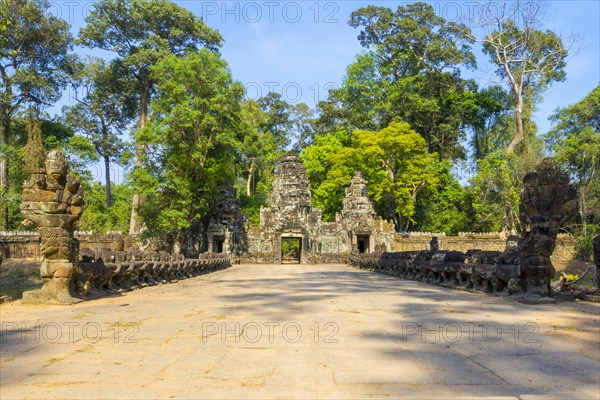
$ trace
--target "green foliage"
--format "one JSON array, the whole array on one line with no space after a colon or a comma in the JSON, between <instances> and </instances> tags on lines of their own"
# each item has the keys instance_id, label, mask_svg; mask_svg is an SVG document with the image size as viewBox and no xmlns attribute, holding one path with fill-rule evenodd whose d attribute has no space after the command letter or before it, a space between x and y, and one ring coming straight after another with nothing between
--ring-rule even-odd
<instances>
[{"instance_id":1,"label":"green foliage","mask_svg":"<svg viewBox=\"0 0 600 400\"><path fill-rule=\"evenodd\" d=\"M267 198L264 194L258 193L248 197L245 193L241 193L240 196L241 208L242 212L247 216L248 222L250 226L260 226L260 208L263 206L268 206Z\"/></svg>"},{"instance_id":2,"label":"green foliage","mask_svg":"<svg viewBox=\"0 0 600 400\"><path fill-rule=\"evenodd\" d=\"M9 187L3 191L3 204L8 210L9 230L16 230L27 229L21 224L23 218L20 212L21 195L23 187L23 182L29 178L30 169L27 165L27 158L31 158L33 163L41 166L45 157L44 149L48 150L57 147L69 149L68 144L72 133L63 125L56 121L45 119L47 115L42 115L41 119L27 111L18 114L11 118L11 134L4 153L9 164L8 177ZM69 153L69 159L73 168L77 170L78 164L73 163L73 156ZM33 142L27 140L30 135L36 136Z\"/></svg>"},{"instance_id":3,"label":"green foliage","mask_svg":"<svg viewBox=\"0 0 600 400\"><path fill-rule=\"evenodd\" d=\"M414 230L434 232L443 232L449 235L456 235L460 232L472 231L472 213L469 193L467 189L461 186L459 182L452 176L450 165L447 161L436 165L437 169L435 173L439 180L434 191L430 191L425 195L419 197L416 206Z\"/></svg>"},{"instance_id":4,"label":"green foliage","mask_svg":"<svg viewBox=\"0 0 600 400\"><path fill-rule=\"evenodd\" d=\"M301 241L299 239L291 238L282 238L281 244L282 250L282 256L287 257L300 258Z\"/></svg>"},{"instance_id":5,"label":"green foliage","mask_svg":"<svg viewBox=\"0 0 600 400\"><path fill-rule=\"evenodd\" d=\"M248 197L258 196L258 198L267 198L271 188L272 178L273 171L280 157L282 150L278 148L276 136L272 133L276 128L270 126L268 122L268 116L261 106L261 103L251 100L244 100L242 106L243 120L246 126L244 130L247 132L243 139L243 145L241 149L241 154L244 161L245 187L239 192L244 194ZM261 201L256 202L250 202L250 204L260 205ZM254 209L250 214L256 214L259 209Z\"/></svg>"},{"instance_id":6,"label":"green foliage","mask_svg":"<svg viewBox=\"0 0 600 400\"><path fill-rule=\"evenodd\" d=\"M553 127L546 137L547 143L555 153L555 158L559 164L569 172L573 184L577 187L580 211L579 217L572 229L577 239L579 256L585 260L589 259L592 253L592 239L600 233L600 180L598 176L600 169L600 86L598 86L578 103L562 109L558 109L552 117Z\"/></svg>"},{"instance_id":7,"label":"green foliage","mask_svg":"<svg viewBox=\"0 0 600 400\"><path fill-rule=\"evenodd\" d=\"M70 52L73 45L68 23L48 14L50 3L45 0L1 0L0 5L0 72L0 194L2 201L0 208L0 229L14 229L20 227L20 214L15 204L20 196L21 180L12 180L22 178L18 170L21 166L15 155L20 151L23 144L19 142L18 134L13 126L15 117L25 108L32 105L38 107L50 105L59 99L66 82L68 73L74 68L74 57Z\"/></svg>"},{"instance_id":8,"label":"green foliage","mask_svg":"<svg viewBox=\"0 0 600 400\"><path fill-rule=\"evenodd\" d=\"M2 47L0 51L0 68L5 73L0 74L2 92L0 98L0 103L3 108L3 119L13 114L25 103L31 103L39 105L46 105L59 99L62 94L61 90L65 85L68 72L72 69L74 58L69 53L72 47L72 39L67 22L48 14L50 3L45 0L12 0L2 5L3 19L8 18L10 26L0 43Z\"/></svg>"},{"instance_id":9,"label":"green foliage","mask_svg":"<svg viewBox=\"0 0 600 400\"><path fill-rule=\"evenodd\" d=\"M314 144L304 149L302 157L307 167L314 203L324 209L324 217L328 220L333 220L336 212L340 210L346 187L356 171L361 171L369 183L369 194L375 203L376 210L385 218L394 220L398 229L407 229L414 221L413 216L416 211L416 202L421 194L430 191L435 191L438 180L436 176L436 162L437 155L428 153L426 141L405 123L393 123L379 132L357 130L349 137L345 130L316 136Z\"/></svg>"},{"instance_id":10,"label":"green foliage","mask_svg":"<svg viewBox=\"0 0 600 400\"><path fill-rule=\"evenodd\" d=\"M355 150L355 157L360 161L360 168L365 178L370 182L369 192L376 204L376 208L382 216L394 220L398 229L407 230L413 221L418 196L427 191L434 191L438 182L435 165L438 154L428 154L426 141L406 123L393 123L379 132L369 131L356 131L353 135Z\"/></svg>"},{"instance_id":11,"label":"green foliage","mask_svg":"<svg viewBox=\"0 0 600 400\"><path fill-rule=\"evenodd\" d=\"M291 140L293 127L293 123L291 115L293 111L292 105L285 101L280 93L269 92L266 96L262 97L257 101L263 113L257 128L262 132L270 132L276 151L281 154L291 144Z\"/></svg>"},{"instance_id":12,"label":"green foliage","mask_svg":"<svg viewBox=\"0 0 600 400\"><path fill-rule=\"evenodd\" d=\"M116 52L119 56L124 58L128 57L131 65L135 64L139 67L152 65L163 57L175 53L180 54L186 51L198 50L198 46L202 45L212 50L216 50L222 42L220 35L205 24L202 19L171 1L165 0L102 0L94 5L86 19L87 25L81 30L79 42L84 45Z\"/></svg>"},{"instance_id":13,"label":"green foliage","mask_svg":"<svg viewBox=\"0 0 600 400\"><path fill-rule=\"evenodd\" d=\"M471 144L475 161L483 159L489 154L507 147L514 133L514 117L510 110L514 107L510 93L505 91L499 85L494 85L477 92L475 96L476 110L468 124L472 127L473 134L471 138Z\"/></svg>"},{"instance_id":14,"label":"green foliage","mask_svg":"<svg viewBox=\"0 0 600 400\"><path fill-rule=\"evenodd\" d=\"M178 56L203 48L215 51L222 45L222 38L218 32L209 28L202 19L171 1L165 0L102 0L96 3L86 18L87 25L79 32L78 43L87 47L100 49L116 53L118 57L113 62L121 65L135 84L123 89L136 97L136 104L139 111L139 130L146 127L150 104L155 92L155 76L149 71L167 57ZM130 233L139 233L142 227L138 220L140 197L137 192L133 195ZM144 144L137 143L135 170L145 167L142 162L146 157Z\"/></svg>"},{"instance_id":15,"label":"green foliage","mask_svg":"<svg viewBox=\"0 0 600 400\"><path fill-rule=\"evenodd\" d=\"M108 231L119 231L123 233L127 233L129 229L129 223L131 204L132 189L126 184L118 184L112 183L112 190L113 202L111 207L107 207L105 195L105 189L103 185L97 182L93 182L83 181L84 188L85 206L79 225L79 229L84 230L91 230L95 232L104 233Z\"/></svg>"},{"instance_id":16,"label":"green foliage","mask_svg":"<svg viewBox=\"0 0 600 400\"><path fill-rule=\"evenodd\" d=\"M435 14L432 6L420 2L398 7L396 11L383 7L370 6L353 11L349 24L353 27L362 29L357 39L370 51L358 56L356 62L348 67L346 76L340 89L331 91L327 102L320 103L321 115L317 125L329 130L344 129L350 130L361 129L379 131L394 121L405 121L426 140L430 152L436 152L443 158L462 156L463 152L459 145L466 122L476 108L473 83L460 78L461 68L474 68L476 59L470 50L469 31L466 26L449 22Z\"/></svg>"},{"instance_id":17,"label":"green foliage","mask_svg":"<svg viewBox=\"0 0 600 400\"><path fill-rule=\"evenodd\" d=\"M119 57L113 61L120 63L137 83L132 89L139 96L141 119L145 119L152 94L154 82L149 69L163 58L173 55L181 55L188 51L194 51L204 47L215 51L220 47L222 39L219 33L209 28L202 19L171 1L165 0L103 0L96 3L86 18L87 25L79 32L78 43L87 47L100 49L116 53Z\"/></svg>"},{"instance_id":18,"label":"green foliage","mask_svg":"<svg viewBox=\"0 0 600 400\"><path fill-rule=\"evenodd\" d=\"M346 131L338 131L315 136L313 145L307 147L301 152L300 156L306 166L310 184L313 204L322 210L324 221L334 221L336 213L340 211L345 193L345 187L349 184L357 166L352 164L353 160L348 156L355 151L351 148L351 138Z\"/></svg>"},{"instance_id":19,"label":"green foliage","mask_svg":"<svg viewBox=\"0 0 600 400\"><path fill-rule=\"evenodd\" d=\"M220 195L220 188L233 186L235 179L235 167L238 162L238 153L246 125L242 122L241 99L245 91L241 84L233 81L225 62L216 54L204 49L197 52L191 52L182 57L168 56L151 69L152 78L156 80L157 94L152 104L152 123L137 133L137 141L148 148L146 167L132 172L135 187L147 198L139 212L151 233L178 231L189 227L192 221L200 218L206 212L209 202Z\"/></svg>"},{"instance_id":20,"label":"green foliage","mask_svg":"<svg viewBox=\"0 0 600 400\"><path fill-rule=\"evenodd\" d=\"M126 88L132 86L132 81L127 79L127 75L119 62L114 62L108 65L102 59L94 58L89 58L74 77L75 83L83 92L81 96L77 93L75 105L63 107L63 121L74 131L80 135L71 141L73 148L77 149L82 159L97 160L99 156L104 161L104 169L107 207L111 205L112 199L110 180L110 162L119 162L127 147L120 137L135 114L135 99L132 90Z\"/></svg>"},{"instance_id":21,"label":"green foliage","mask_svg":"<svg viewBox=\"0 0 600 400\"><path fill-rule=\"evenodd\" d=\"M496 74L506 81L507 86L515 98L514 107L516 127L513 137L507 148L508 152L513 152L520 143L524 140L527 133L526 123L536 101L540 99L543 92L552 82L564 80L566 75L565 69L568 50L564 45L562 39L555 33L548 30L544 32L539 29L541 7L538 2L516 3L514 7L483 7L482 26L485 36L481 39L484 53L490 57L491 62L497 66Z\"/></svg>"},{"instance_id":22,"label":"green foliage","mask_svg":"<svg viewBox=\"0 0 600 400\"><path fill-rule=\"evenodd\" d=\"M282 154L291 146L294 141L293 148L299 150L311 143L314 132L312 124L312 112L305 103L291 104L284 100L280 94L274 93L269 93L256 101L250 100L244 100L242 104L244 131L243 145L240 150L242 171L238 180L239 191L243 210L248 216L251 225L258 225L260 207L266 205L272 187L273 173Z\"/></svg>"},{"instance_id":23,"label":"green foliage","mask_svg":"<svg viewBox=\"0 0 600 400\"><path fill-rule=\"evenodd\" d=\"M470 189L473 197L472 204L474 215L474 231L481 232L496 232L501 230L507 232L516 232L517 227L520 183L516 170L517 157L512 153L508 153L504 151L496 151L478 162L478 173L472 180Z\"/></svg>"}]
</instances>

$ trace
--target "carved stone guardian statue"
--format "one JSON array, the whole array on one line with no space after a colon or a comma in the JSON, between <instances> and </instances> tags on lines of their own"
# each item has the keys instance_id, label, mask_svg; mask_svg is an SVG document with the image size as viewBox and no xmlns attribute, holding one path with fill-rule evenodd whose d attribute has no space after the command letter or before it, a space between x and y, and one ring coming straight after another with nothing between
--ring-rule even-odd
<instances>
[{"instance_id":1,"label":"carved stone guardian statue","mask_svg":"<svg viewBox=\"0 0 600 400\"><path fill-rule=\"evenodd\" d=\"M523 229L518 245L522 278L524 285L525 294L521 301L535 303L551 302L550 281L555 272L550 259L555 247L556 238L560 228L575 218L578 211L577 192L574 186L569 184L569 178L567 174L560 170L552 158L545 158L535 170L523 177L523 187L521 191L520 218Z\"/></svg>"},{"instance_id":2,"label":"carved stone guardian statue","mask_svg":"<svg viewBox=\"0 0 600 400\"><path fill-rule=\"evenodd\" d=\"M40 247L43 258L40 270L43 281L43 287L39 290L30 291L23 294L23 302L30 303L50 303L71 304L77 301L71 294L69 289L73 270L78 261L78 245L73 236L76 222L80 219L84 205L82 188L78 180L68 175L69 167L66 157L59 149L48 152L45 163L45 168L33 172L31 177L24 185L21 208L22 213L26 218L26 222L32 222L38 226L41 239Z\"/></svg>"}]
</instances>

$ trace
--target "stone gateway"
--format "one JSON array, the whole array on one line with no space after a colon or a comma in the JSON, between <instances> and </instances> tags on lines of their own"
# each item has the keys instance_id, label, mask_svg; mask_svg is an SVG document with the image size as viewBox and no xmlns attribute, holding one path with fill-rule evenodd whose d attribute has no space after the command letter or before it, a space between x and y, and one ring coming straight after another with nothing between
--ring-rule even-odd
<instances>
[{"instance_id":1,"label":"stone gateway","mask_svg":"<svg viewBox=\"0 0 600 400\"><path fill-rule=\"evenodd\" d=\"M249 229L247 251L243 256L244 261L281 263L290 259L284 256L286 247L293 246L299 247L297 262L305 264L336 261L341 262L353 251L359 253L369 253L393 248L394 232L394 224L377 217L371 202L367 195L366 182L359 173L353 178L346 192L342 211L336 215L335 222L322 222L322 210L313 207L306 168L299 157L292 153L283 156L275 173L269 207L263 207L260 211L260 229Z\"/></svg>"}]
</instances>

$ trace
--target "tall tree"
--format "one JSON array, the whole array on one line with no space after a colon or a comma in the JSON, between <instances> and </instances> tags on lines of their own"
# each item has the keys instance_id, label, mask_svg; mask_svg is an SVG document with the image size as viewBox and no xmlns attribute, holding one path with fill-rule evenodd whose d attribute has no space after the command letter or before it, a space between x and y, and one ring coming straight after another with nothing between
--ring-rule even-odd
<instances>
[{"instance_id":1,"label":"tall tree","mask_svg":"<svg viewBox=\"0 0 600 400\"><path fill-rule=\"evenodd\" d=\"M497 67L496 74L505 80L516 100L514 106L516 130L506 150L510 153L514 151L525 136L524 122L527 104L532 109L534 98L554 81L564 81L566 74L564 70L568 53L576 38L570 38L566 47L562 39L555 33L549 30L543 31L539 29L543 20L542 1L528 0L503 3L491 2L481 8L479 24L483 32L483 37L478 39L483 45L484 51Z\"/></svg>"},{"instance_id":2,"label":"tall tree","mask_svg":"<svg viewBox=\"0 0 600 400\"><path fill-rule=\"evenodd\" d=\"M336 213L340 211L345 194L345 187L348 186L354 174L359 168L352 145L351 136L347 131L343 130L316 135L313 144L303 149L300 156L306 166L309 179L313 203L317 207L323 211L323 216L326 221L335 221Z\"/></svg>"},{"instance_id":3,"label":"tall tree","mask_svg":"<svg viewBox=\"0 0 600 400\"><path fill-rule=\"evenodd\" d=\"M311 142L314 133L313 126L313 114L311 109L304 103L293 104L286 101L281 94L270 92L267 95L256 100L244 100L243 105L244 118L251 127L244 139L244 144L241 152L245 161L247 173L244 192L248 198L258 194L258 198L248 203L256 210L244 209L254 215L260 205L266 201L271 188L272 174L282 154L292 146L295 150L299 150ZM242 198L243 206L248 199Z\"/></svg>"},{"instance_id":4,"label":"tall tree","mask_svg":"<svg viewBox=\"0 0 600 400\"><path fill-rule=\"evenodd\" d=\"M428 153L426 141L406 123L393 123L380 131L355 131L353 135L357 151L356 155L361 161L361 168L366 179L370 182L369 191L375 201L380 214L395 221L397 231L406 231L413 222L417 201L421 194L435 189L438 182L436 166L437 154Z\"/></svg>"},{"instance_id":5,"label":"tall tree","mask_svg":"<svg viewBox=\"0 0 600 400\"><path fill-rule=\"evenodd\" d=\"M247 133L244 137L241 153L246 165L245 193L248 198L258 194L261 199L266 201L268 195L267 191L271 184L271 177L272 171L280 157L280 153L277 150L277 144L273 137L272 129L268 129L267 116L257 101L247 99L242 104L242 110L245 123L248 125L246 129Z\"/></svg>"},{"instance_id":6,"label":"tall tree","mask_svg":"<svg viewBox=\"0 0 600 400\"><path fill-rule=\"evenodd\" d=\"M259 129L264 132L270 132L277 151L281 154L292 142L294 125L292 117L293 113L293 105L287 102L280 93L270 92L268 94L258 99L257 101L264 115L261 125Z\"/></svg>"},{"instance_id":7,"label":"tall tree","mask_svg":"<svg viewBox=\"0 0 600 400\"><path fill-rule=\"evenodd\" d=\"M131 90L127 90L131 83L123 73L120 62L114 62L109 65L101 59L91 57L75 78L74 85L76 86L75 105L63 107L64 122L75 132L80 134L91 142L98 156L102 159L104 166L106 201L107 208L112 206L110 167L110 162L118 162L125 149L125 145L120 136L126 128L135 115L134 98Z\"/></svg>"},{"instance_id":8,"label":"tall tree","mask_svg":"<svg viewBox=\"0 0 600 400\"><path fill-rule=\"evenodd\" d=\"M512 125L514 116L510 110L512 106L510 93L505 91L500 85L493 85L475 93L475 102L477 106L470 122L472 129L471 145L475 161L483 159L488 155L498 150L506 148L513 135L514 128Z\"/></svg>"},{"instance_id":9,"label":"tall tree","mask_svg":"<svg viewBox=\"0 0 600 400\"><path fill-rule=\"evenodd\" d=\"M470 49L469 30L465 25L450 22L435 14L433 6L420 2L399 6L395 11L386 7L367 6L352 12L349 23L352 27L361 29L358 39L367 52L358 56L356 62L349 66L341 88L330 92L329 105L321 102L320 107L323 114L319 124L328 125L324 119L342 120L342 124L332 128L336 129L353 129L381 130L394 121L406 122L425 138L430 152L437 152L442 158L455 157L462 154L458 146L466 121L466 115L474 105L473 98L474 84L459 77L461 69L475 67L475 58Z\"/></svg>"},{"instance_id":10,"label":"tall tree","mask_svg":"<svg viewBox=\"0 0 600 400\"><path fill-rule=\"evenodd\" d=\"M520 186L517 171L517 157L514 153L506 154L506 150L498 150L477 161L477 175L471 180L470 191L472 195L472 204L475 225L473 230L485 232L499 232L516 233L518 221L519 190Z\"/></svg>"},{"instance_id":11,"label":"tall tree","mask_svg":"<svg viewBox=\"0 0 600 400\"><path fill-rule=\"evenodd\" d=\"M573 182L577 186L580 213L579 224L575 231L579 246L580 255L587 259L591 254L593 237L600 234L600 95L600 86L598 86L583 99L575 104L562 109L558 109L552 116L553 127L546 136L547 143L554 152L557 160L570 174Z\"/></svg>"},{"instance_id":12,"label":"tall tree","mask_svg":"<svg viewBox=\"0 0 600 400\"><path fill-rule=\"evenodd\" d=\"M398 230L407 230L412 223L418 199L423 193L434 191L438 182L436 165L437 155L428 153L426 141L406 123L393 123L379 131L355 130L349 138L347 131L341 131L316 136L314 144L304 149L302 155L307 167L312 192L318 205L323 206L327 219L333 219L336 212L340 210L345 188L356 171L361 171L369 183L369 193L375 203L375 207L379 214L394 221Z\"/></svg>"},{"instance_id":13,"label":"tall tree","mask_svg":"<svg viewBox=\"0 0 600 400\"><path fill-rule=\"evenodd\" d=\"M180 56L189 51L194 51L203 47L216 52L223 42L220 34L206 25L201 18L168 0L102 0L96 4L86 19L87 25L79 32L79 43L89 47L98 48L116 53L123 65L127 67L137 83L136 88L139 111L138 129L143 129L146 125L151 100L153 96L155 81L150 73L150 68L164 58L174 54ZM140 195L135 193L132 200L132 210L130 226L130 234L139 233L142 227L138 222L138 209L140 205ZM138 145L136 169L141 168L145 150L144 145Z\"/></svg>"},{"instance_id":14,"label":"tall tree","mask_svg":"<svg viewBox=\"0 0 600 400\"><path fill-rule=\"evenodd\" d=\"M205 213L211 201L220 195L220 189L235 184L235 171L244 124L242 120L241 101L245 88L238 82L233 81L225 62L215 53L203 49L198 52L191 52L181 58L171 54L151 69L151 77L155 79L157 92L152 104L151 123L137 133L138 142L148 146L148 167L133 172L135 187L147 196L147 200L139 210L150 232L178 231L180 239L186 228Z\"/></svg>"},{"instance_id":15,"label":"tall tree","mask_svg":"<svg viewBox=\"0 0 600 400\"><path fill-rule=\"evenodd\" d=\"M315 133L314 120L314 114L313 110L309 108L309 106L304 103L298 103L293 106L293 112L292 117L295 136L295 142L293 146L294 150L299 151L313 143Z\"/></svg>"},{"instance_id":16,"label":"tall tree","mask_svg":"<svg viewBox=\"0 0 600 400\"><path fill-rule=\"evenodd\" d=\"M66 78L72 67L74 57L70 53L73 40L66 22L48 14L49 2L45 0L12 0L0 2L0 29L4 30L0 44L0 169L0 191L4 202L9 190L9 164L14 152L10 148L9 139L12 130L11 121L15 114L28 104L40 107L50 105L59 99L66 84ZM9 217L6 202L1 208L0 229L9 229Z\"/></svg>"}]
</instances>

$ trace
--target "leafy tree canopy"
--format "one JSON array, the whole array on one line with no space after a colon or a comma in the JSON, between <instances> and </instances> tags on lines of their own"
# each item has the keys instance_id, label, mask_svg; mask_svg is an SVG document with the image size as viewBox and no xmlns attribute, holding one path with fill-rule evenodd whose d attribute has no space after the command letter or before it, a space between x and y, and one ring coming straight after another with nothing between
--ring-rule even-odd
<instances>
[{"instance_id":1,"label":"leafy tree canopy","mask_svg":"<svg viewBox=\"0 0 600 400\"><path fill-rule=\"evenodd\" d=\"M425 139L430 152L437 152L443 159L462 156L463 152L459 145L468 117L476 108L474 98L475 84L460 77L460 68L474 68L475 58L470 49L469 31L466 26L447 21L436 15L431 5L421 2L398 7L396 11L383 7L370 6L356 10L352 13L349 23L352 27L361 29L358 39L368 51L358 56L356 62L349 66L341 88L330 92L328 100L319 104L322 113L319 123L329 129L356 129L381 130L393 122L406 122Z\"/></svg>"},{"instance_id":2,"label":"leafy tree canopy","mask_svg":"<svg viewBox=\"0 0 600 400\"><path fill-rule=\"evenodd\" d=\"M244 136L242 119L241 102L244 91L242 84L233 81L225 62L216 54L204 49L197 52L191 52L182 57L168 56L152 69L152 76L156 81L157 94L152 106L152 123L137 134L137 141L148 147L147 168L135 170L132 175L136 186L148 199L140 211L150 232L180 231L190 226L191 222L201 217L207 210L208 205L219 193L219 188L233 186L235 179L235 170L239 157L240 142Z\"/></svg>"}]
</instances>

